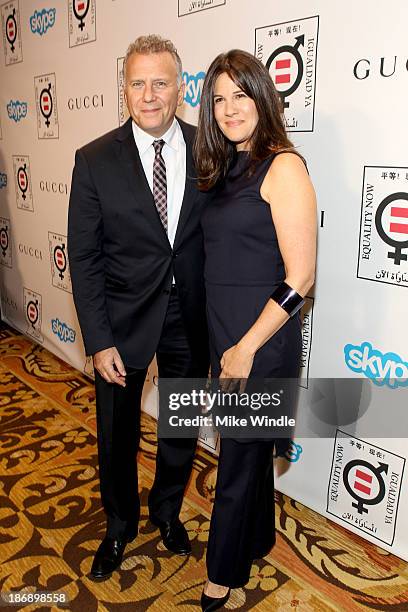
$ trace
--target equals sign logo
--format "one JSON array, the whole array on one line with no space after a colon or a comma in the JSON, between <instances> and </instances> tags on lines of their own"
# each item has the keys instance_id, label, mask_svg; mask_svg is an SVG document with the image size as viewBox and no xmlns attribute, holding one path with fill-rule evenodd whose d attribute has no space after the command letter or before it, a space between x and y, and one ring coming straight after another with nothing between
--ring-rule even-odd
<instances>
[{"instance_id":1,"label":"equals sign logo","mask_svg":"<svg viewBox=\"0 0 408 612\"><path fill-rule=\"evenodd\" d=\"M50 99L48 95L44 95L43 98L43 109L46 113L49 111L50 105Z\"/></svg>"},{"instance_id":2,"label":"equals sign logo","mask_svg":"<svg viewBox=\"0 0 408 612\"><path fill-rule=\"evenodd\" d=\"M371 495L371 487L361 482L362 481L371 485L372 481L372 477L370 474L359 469L356 469L355 476L354 489L363 493L367 495Z\"/></svg>"},{"instance_id":3,"label":"equals sign logo","mask_svg":"<svg viewBox=\"0 0 408 612\"><path fill-rule=\"evenodd\" d=\"M289 72L291 64L291 59L285 59L283 60L277 60L275 66L276 71L284 70L288 71L280 74L275 74L275 84L282 84L290 82L290 72Z\"/></svg>"},{"instance_id":4,"label":"equals sign logo","mask_svg":"<svg viewBox=\"0 0 408 612\"><path fill-rule=\"evenodd\" d=\"M408 222L401 222L400 219L408 219L408 208L399 207L391 206L391 213L390 232L401 234L408 234ZM398 219L398 221L394 221L393 219Z\"/></svg>"}]
</instances>

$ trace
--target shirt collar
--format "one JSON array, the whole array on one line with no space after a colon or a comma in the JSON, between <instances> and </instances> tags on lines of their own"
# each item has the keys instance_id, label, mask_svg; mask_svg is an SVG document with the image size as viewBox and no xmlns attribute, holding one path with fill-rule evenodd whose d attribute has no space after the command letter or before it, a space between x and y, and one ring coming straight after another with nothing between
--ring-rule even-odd
<instances>
[{"instance_id":1,"label":"shirt collar","mask_svg":"<svg viewBox=\"0 0 408 612\"><path fill-rule=\"evenodd\" d=\"M157 138L152 136L143 130L132 120L132 127L135 140L140 155L143 155ZM177 151L180 145L180 139L181 129L175 117L173 122L166 132L161 138L168 146Z\"/></svg>"}]
</instances>

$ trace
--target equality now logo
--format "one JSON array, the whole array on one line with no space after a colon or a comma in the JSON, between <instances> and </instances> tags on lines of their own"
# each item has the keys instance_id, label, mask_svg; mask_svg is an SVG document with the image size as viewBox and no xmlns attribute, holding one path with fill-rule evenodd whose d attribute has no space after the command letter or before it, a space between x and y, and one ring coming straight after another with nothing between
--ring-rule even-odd
<instances>
[{"instance_id":1,"label":"equality now logo","mask_svg":"<svg viewBox=\"0 0 408 612\"><path fill-rule=\"evenodd\" d=\"M28 106L27 102L22 102L18 100L11 100L7 105L7 111L9 119L16 121L14 122L18 122L27 116Z\"/></svg>"},{"instance_id":2,"label":"equality now logo","mask_svg":"<svg viewBox=\"0 0 408 612\"><path fill-rule=\"evenodd\" d=\"M360 346L356 345L348 344L344 347L345 361L348 367L353 371L357 373L361 373L372 380L376 385L381 386L386 385L392 388L396 388L400 386L408 386L408 363L402 360L400 356L395 353L389 352L385 353L373 348L369 342L363 342Z\"/></svg>"},{"instance_id":3,"label":"equality now logo","mask_svg":"<svg viewBox=\"0 0 408 612\"><path fill-rule=\"evenodd\" d=\"M34 35L36 33L42 36L46 33L49 28L53 27L55 23L56 13L56 8L51 8L49 9L43 9L40 11L35 10L34 14L30 18L30 25L31 31Z\"/></svg>"},{"instance_id":4,"label":"equality now logo","mask_svg":"<svg viewBox=\"0 0 408 612\"><path fill-rule=\"evenodd\" d=\"M19 4L18 0L9 0L9 1L1 5L0 9L3 37L3 43L5 58L5 62L6 66L15 64L23 61L22 44L21 40L20 17Z\"/></svg>"},{"instance_id":5,"label":"equality now logo","mask_svg":"<svg viewBox=\"0 0 408 612\"><path fill-rule=\"evenodd\" d=\"M19 155L13 155L13 163L16 194L16 202L19 209L34 211L30 167L29 156Z\"/></svg>"},{"instance_id":6,"label":"equality now logo","mask_svg":"<svg viewBox=\"0 0 408 612\"><path fill-rule=\"evenodd\" d=\"M191 106L195 107L200 104L202 88L206 73L202 71L195 74L190 74L185 71L182 76L185 86L185 92L184 101Z\"/></svg>"},{"instance_id":7,"label":"equality now logo","mask_svg":"<svg viewBox=\"0 0 408 612\"><path fill-rule=\"evenodd\" d=\"M55 72L50 74L42 75L34 77L35 94L37 114L37 130L39 139L50 139L59 138L59 126L57 106L56 81Z\"/></svg>"},{"instance_id":8,"label":"equality now logo","mask_svg":"<svg viewBox=\"0 0 408 612\"><path fill-rule=\"evenodd\" d=\"M91 42L96 40L96 0L68 0L68 18L69 40L69 47L73 47Z\"/></svg>"},{"instance_id":9,"label":"equality now logo","mask_svg":"<svg viewBox=\"0 0 408 612\"><path fill-rule=\"evenodd\" d=\"M68 326L66 323L62 322L57 318L51 320L52 328L52 332L57 335L62 342L68 342L75 343L76 331Z\"/></svg>"},{"instance_id":10,"label":"equality now logo","mask_svg":"<svg viewBox=\"0 0 408 612\"><path fill-rule=\"evenodd\" d=\"M12 256L11 241L10 220L6 218L0 217L0 264L9 267L7 268L12 268Z\"/></svg>"},{"instance_id":11,"label":"equality now logo","mask_svg":"<svg viewBox=\"0 0 408 612\"><path fill-rule=\"evenodd\" d=\"M316 79L317 53L319 25L319 15L311 17L255 28L255 56L264 63L269 72L281 99L284 110L284 117L286 128L290 131L302 132L313 131L314 127L314 118Z\"/></svg>"}]
</instances>

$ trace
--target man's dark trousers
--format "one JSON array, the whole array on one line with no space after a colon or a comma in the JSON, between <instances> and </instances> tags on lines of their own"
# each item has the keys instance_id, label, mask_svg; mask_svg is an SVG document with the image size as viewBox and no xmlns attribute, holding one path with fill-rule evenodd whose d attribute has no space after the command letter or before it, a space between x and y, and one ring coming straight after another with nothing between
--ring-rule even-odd
<instances>
[{"instance_id":1,"label":"man's dark trousers","mask_svg":"<svg viewBox=\"0 0 408 612\"><path fill-rule=\"evenodd\" d=\"M140 402L147 369L127 368L126 387L107 383L96 371L95 386L96 384L99 470L102 503L107 515L107 537L120 538L125 533L131 539L136 536L140 512L140 503L138 491L138 479L136 458L140 441ZM184 492L190 476L196 447L196 438L159 438L156 459L156 473L154 483L149 495L149 516L155 524L170 522L178 517L182 504ZM177 289L173 287L170 294L168 307L156 355L159 378L204 378L207 374L206 360L195 361L191 353L181 317ZM167 412L164 405L160 411Z\"/></svg>"}]
</instances>

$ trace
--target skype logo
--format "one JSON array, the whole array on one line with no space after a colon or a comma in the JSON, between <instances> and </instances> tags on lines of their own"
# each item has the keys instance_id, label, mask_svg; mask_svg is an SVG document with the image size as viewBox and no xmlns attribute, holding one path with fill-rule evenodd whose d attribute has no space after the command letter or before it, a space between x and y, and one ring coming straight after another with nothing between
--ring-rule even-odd
<instances>
[{"instance_id":1,"label":"skype logo","mask_svg":"<svg viewBox=\"0 0 408 612\"><path fill-rule=\"evenodd\" d=\"M43 9L40 11L35 10L34 14L30 18L30 27L33 34L37 33L41 36L46 33L48 29L54 26L55 22L56 12L56 8L52 8L48 9Z\"/></svg>"},{"instance_id":2,"label":"skype logo","mask_svg":"<svg viewBox=\"0 0 408 612\"><path fill-rule=\"evenodd\" d=\"M369 342L364 342L360 345L347 344L344 348L345 361L347 366L353 371L357 373L361 373L368 378L374 383L379 386L385 385L391 388L395 388L408 385L408 363L403 360L398 354L390 352L383 353L377 349L373 348Z\"/></svg>"},{"instance_id":3,"label":"skype logo","mask_svg":"<svg viewBox=\"0 0 408 612\"><path fill-rule=\"evenodd\" d=\"M182 77L185 84L185 94L184 99L186 103L193 107L195 107L200 104L201 98L201 94L203 82L206 75L207 74L201 71L196 74L190 74L184 71Z\"/></svg>"},{"instance_id":4,"label":"skype logo","mask_svg":"<svg viewBox=\"0 0 408 612\"><path fill-rule=\"evenodd\" d=\"M7 109L8 117L16 122L18 122L27 116L28 104L25 102L21 102L18 100L11 100L7 105Z\"/></svg>"},{"instance_id":5,"label":"skype logo","mask_svg":"<svg viewBox=\"0 0 408 612\"><path fill-rule=\"evenodd\" d=\"M300 458L303 451L303 450L302 446L296 443L292 440L290 443L289 447L285 452L283 456L289 462L293 463L297 462Z\"/></svg>"},{"instance_id":6,"label":"skype logo","mask_svg":"<svg viewBox=\"0 0 408 612\"><path fill-rule=\"evenodd\" d=\"M55 335L57 335L62 342L69 342L74 343L75 341L76 334L75 330L69 327L66 323L62 322L57 318L51 320L52 330Z\"/></svg>"}]
</instances>

